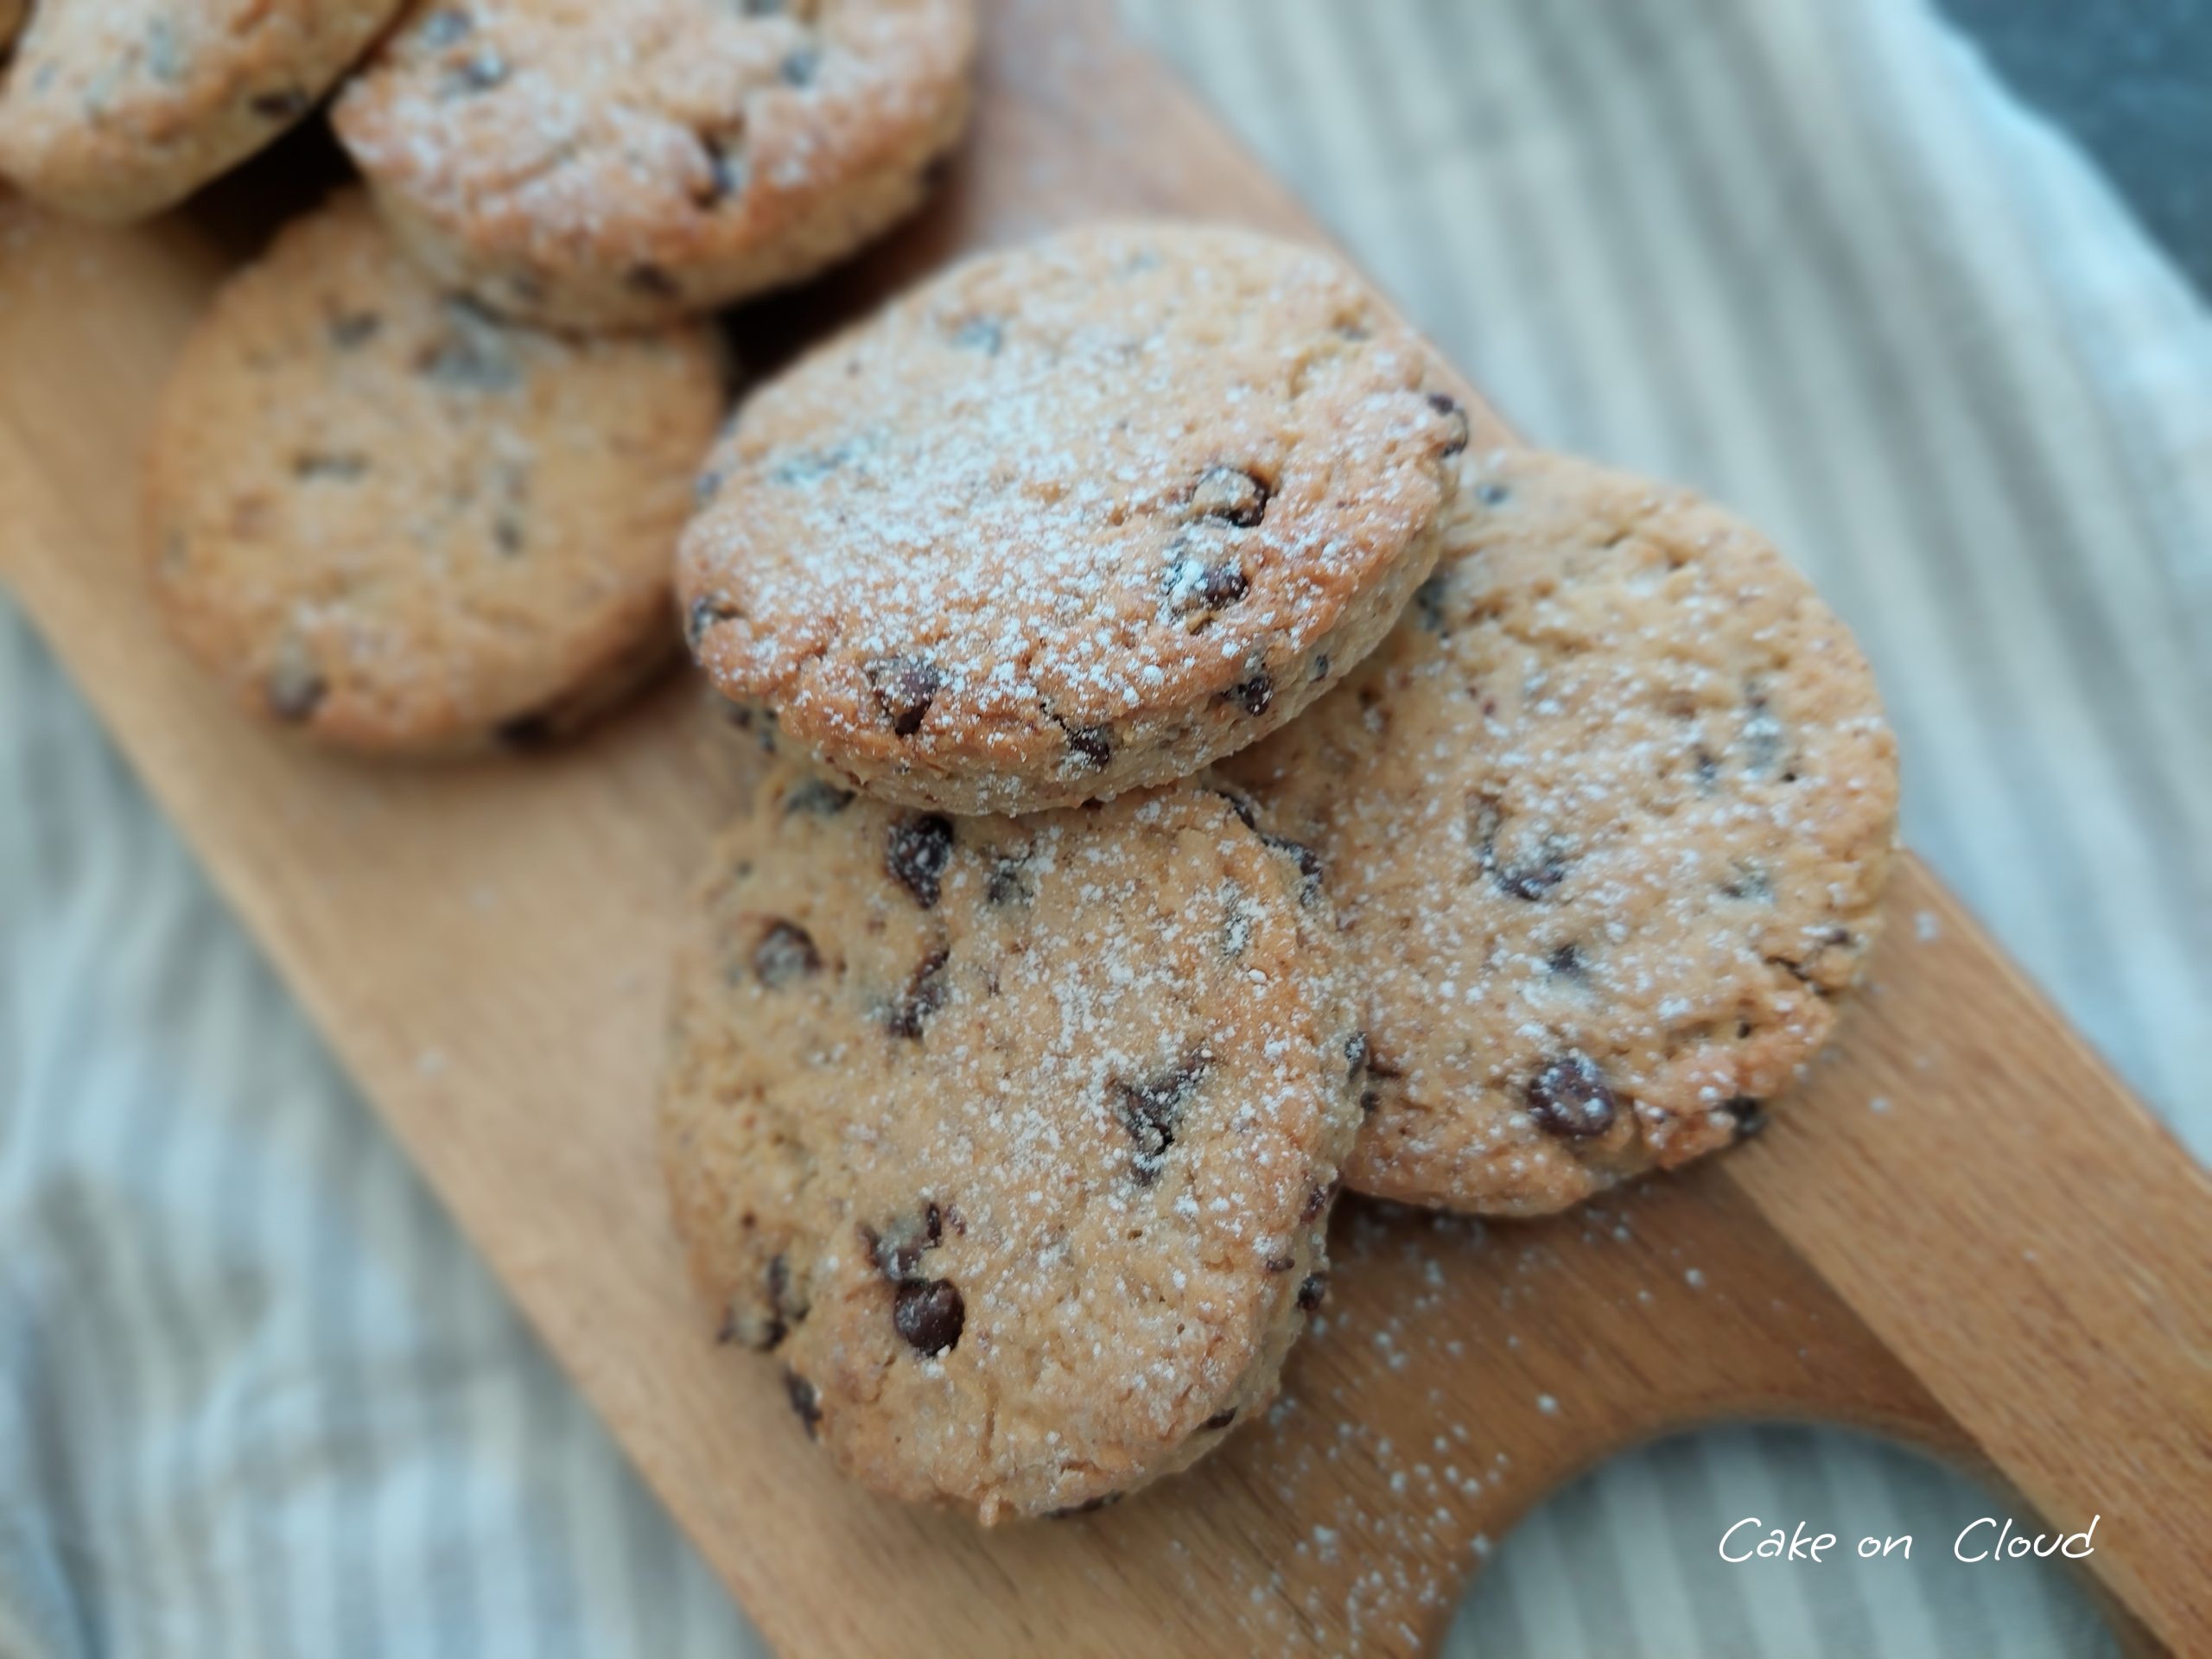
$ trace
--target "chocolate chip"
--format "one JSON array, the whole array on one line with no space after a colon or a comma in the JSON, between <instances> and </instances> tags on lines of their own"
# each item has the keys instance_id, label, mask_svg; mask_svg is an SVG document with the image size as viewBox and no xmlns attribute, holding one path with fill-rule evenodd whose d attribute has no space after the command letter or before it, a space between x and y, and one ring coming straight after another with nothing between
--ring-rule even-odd
<instances>
[{"instance_id":1,"label":"chocolate chip","mask_svg":"<svg viewBox=\"0 0 2212 1659\"><path fill-rule=\"evenodd\" d=\"M493 527L493 542L498 550L504 556L511 557L518 556L524 550L525 533L522 520L511 513L501 513L495 518Z\"/></svg>"},{"instance_id":2,"label":"chocolate chip","mask_svg":"<svg viewBox=\"0 0 2212 1659\"><path fill-rule=\"evenodd\" d=\"M919 728L942 686L942 676L935 665L925 658L908 655L872 660L863 669L880 707L897 736L911 736Z\"/></svg>"},{"instance_id":3,"label":"chocolate chip","mask_svg":"<svg viewBox=\"0 0 2212 1659\"><path fill-rule=\"evenodd\" d=\"M794 785L785 798L784 810L786 817L801 812L821 817L834 816L844 810L855 798L853 791L839 788L821 779L809 777Z\"/></svg>"},{"instance_id":4,"label":"chocolate chip","mask_svg":"<svg viewBox=\"0 0 2212 1659\"><path fill-rule=\"evenodd\" d=\"M1317 1272L1307 1276L1300 1285L1296 1296L1296 1304L1300 1309L1310 1313L1318 1310L1325 1299L1329 1277L1325 1272Z\"/></svg>"},{"instance_id":5,"label":"chocolate chip","mask_svg":"<svg viewBox=\"0 0 2212 1659\"><path fill-rule=\"evenodd\" d=\"M443 8L431 13L419 27L418 36L422 43L432 48L441 48L455 43L471 32L474 27L473 18L464 10L457 8Z\"/></svg>"},{"instance_id":6,"label":"chocolate chip","mask_svg":"<svg viewBox=\"0 0 2212 1659\"><path fill-rule=\"evenodd\" d=\"M1201 1431L1217 1431L1227 1428L1236 1421L1238 1414L1238 1407L1230 1406L1211 1415L1200 1425Z\"/></svg>"},{"instance_id":7,"label":"chocolate chip","mask_svg":"<svg viewBox=\"0 0 2212 1659\"><path fill-rule=\"evenodd\" d=\"M1534 858L1496 870L1495 878L1499 889L1513 896L1533 903L1564 880L1567 866L1548 841Z\"/></svg>"},{"instance_id":8,"label":"chocolate chip","mask_svg":"<svg viewBox=\"0 0 2212 1659\"><path fill-rule=\"evenodd\" d=\"M1731 879L1718 889L1722 896L1736 900L1771 905L1776 895L1771 876L1763 866L1748 861L1739 861L1735 865Z\"/></svg>"},{"instance_id":9,"label":"chocolate chip","mask_svg":"<svg viewBox=\"0 0 2212 1659\"><path fill-rule=\"evenodd\" d=\"M1287 1274L1297 1266L1296 1256L1285 1255L1269 1257L1263 1263L1264 1271L1271 1274Z\"/></svg>"},{"instance_id":10,"label":"chocolate chip","mask_svg":"<svg viewBox=\"0 0 2212 1659\"><path fill-rule=\"evenodd\" d=\"M370 464L366 456L353 453L308 452L295 455L292 470L298 479L346 481L358 480L369 471Z\"/></svg>"},{"instance_id":11,"label":"chocolate chip","mask_svg":"<svg viewBox=\"0 0 2212 1659\"><path fill-rule=\"evenodd\" d=\"M1331 665L1331 658L1328 653L1324 652L1317 655L1313 660L1310 673L1311 680L1317 683L1327 677Z\"/></svg>"},{"instance_id":12,"label":"chocolate chip","mask_svg":"<svg viewBox=\"0 0 2212 1659\"><path fill-rule=\"evenodd\" d=\"M1224 695L1226 699L1254 717L1266 714L1274 701L1274 684L1267 671L1255 670L1244 679L1231 686Z\"/></svg>"},{"instance_id":13,"label":"chocolate chip","mask_svg":"<svg viewBox=\"0 0 2212 1659\"><path fill-rule=\"evenodd\" d=\"M1269 487L1255 475L1231 466L1216 465L1201 474L1193 486L1189 504L1195 515L1247 528L1261 524L1272 493Z\"/></svg>"},{"instance_id":14,"label":"chocolate chip","mask_svg":"<svg viewBox=\"0 0 2212 1659\"><path fill-rule=\"evenodd\" d=\"M1413 605L1421 625L1430 632L1440 633L1446 631L1447 621L1445 602L1449 583L1447 572L1439 571L1424 581L1413 594Z\"/></svg>"},{"instance_id":15,"label":"chocolate chip","mask_svg":"<svg viewBox=\"0 0 2212 1659\"><path fill-rule=\"evenodd\" d=\"M780 76L785 84L796 88L804 88L812 86L818 78L822 55L817 48L802 46L787 54L779 67Z\"/></svg>"},{"instance_id":16,"label":"chocolate chip","mask_svg":"<svg viewBox=\"0 0 2212 1659\"><path fill-rule=\"evenodd\" d=\"M1700 794L1709 797L1715 791L1720 775L1719 762L1711 752L1700 745L1694 752L1694 777Z\"/></svg>"},{"instance_id":17,"label":"chocolate chip","mask_svg":"<svg viewBox=\"0 0 2212 1659\"><path fill-rule=\"evenodd\" d=\"M446 302L448 332L417 364L426 378L449 389L490 392L511 391L520 383L520 372L509 350L502 324L471 301L455 296Z\"/></svg>"},{"instance_id":18,"label":"chocolate chip","mask_svg":"<svg viewBox=\"0 0 2212 1659\"><path fill-rule=\"evenodd\" d=\"M893 1323L900 1336L924 1357L935 1357L951 1350L958 1342L964 1325L964 1306L960 1292L951 1281L910 1280L899 1285L893 1300Z\"/></svg>"},{"instance_id":19,"label":"chocolate chip","mask_svg":"<svg viewBox=\"0 0 2212 1659\"><path fill-rule=\"evenodd\" d=\"M1368 1067L1371 1047L1368 1034L1363 1031L1357 1031L1347 1039L1344 1046L1344 1054L1348 1065L1348 1081L1357 1079Z\"/></svg>"},{"instance_id":20,"label":"chocolate chip","mask_svg":"<svg viewBox=\"0 0 2212 1659\"><path fill-rule=\"evenodd\" d=\"M1256 810L1249 798L1227 789L1214 787L1210 791L1218 796L1227 803L1235 815L1247 829L1256 830Z\"/></svg>"},{"instance_id":21,"label":"chocolate chip","mask_svg":"<svg viewBox=\"0 0 2212 1659\"><path fill-rule=\"evenodd\" d=\"M947 994L942 974L949 958L944 950L929 951L913 970L897 1000L885 1011L886 1027L893 1037L918 1041L928 1018L941 1007Z\"/></svg>"},{"instance_id":22,"label":"chocolate chip","mask_svg":"<svg viewBox=\"0 0 2212 1659\"><path fill-rule=\"evenodd\" d=\"M822 1417L818 1394L813 1384L792 1370L786 1369L783 1375L787 1398L791 1408L802 1422L810 1439L814 1439Z\"/></svg>"},{"instance_id":23,"label":"chocolate chip","mask_svg":"<svg viewBox=\"0 0 2212 1659\"><path fill-rule=\"evenodd\" d=\"M735 619L741 613L727 598L717 594L708 594L695 600L688 608L685 621L686 639L690 647L696 651L709 631L717 624Z\"/></svg>"},{"instance_id":24,"label":"chocolate chip","mask_svg":"<svg viewBox=\"0 0 2212 1659\"><path fill-rule=\"evenodd\" d=\"M792 1325L803 1321L808 1310L804 1300L794 1294L785 1257L780 1253L771 1259L763 1278L769 1312L763 1315L731 1307L716 1338L722 1344L739 1342L759 1351L772 1351L785 1339ZM753 1218L748 1214L744 1222L750 1227Z\"/></svg>"},{"instance_id":25,"label":"chocolate chip","mask_svg":"<svg viewBox=\"0 0 2212 1659\"><path fill-rule=\"evenodd\" d=\"M1527 1109L1540 1128L1551 1135L1566 1139L1583 1139L1604 1135L1613 1126L1618 1112L1617 1100L1598 1066L1584 1057L1572 1056L1551 1062L1529 1083L1526 1092Z\"/></svg>"},{"instance_id":26,"label":"chocolate chip","mask_svg":"<svg viewBox=\"0 0 2212 1659\"><path fill-rule=\"evenodd\" d=\"M894 1224L881 1234L862 1227L861 1235L882 1275L896 1283L915 1277L925 1253L940 1244L943 1235L943 1212L934 1202L928 1204L918 1217Z\"/></svg>"},{"instance_id":27,"label":"chocolate chip","mask_svg":"<svg viewBox=\"0 0 2212 1659\"><path fill-rule=\"evenodd\" d=\"M1325 1213L1336 1198L1341 1187L1341 1180L1332 1180L1310 1191L1300 1213L1300 1224L1309 1225Z\"/></svg>"},{"instance_id":28,"label":"chocolate chip","mask_svg":"<svg viewBox=\"0 0 2212 1659\"><path fill-rule=\"evenodd\" d=\"M289 121L296 118L309 107L311 100L304 90L294 87L257 94L249 100L249 109L257 116L270 121Z\"/></svg>"},{"instance_id":29,"label":"chocolate chip","mask_svg":"<svg viewBox=\"0 0 2212 1659\"><path fill-rule=\"evenodd\" d=\"M1319 855L1309 845L1280 835L1262 832L1261 838L1266 846L1294 859L1301 872L1301 901L1309 904L1318 899L1322 889L1324 870Z\"/></svg>"},{"instance_id":30,"label":"chocolate chip","mask_svg":"<svg viewBox=\"0 0 2212 1659\"><path fill-rule=\"evenodd\" d=\"M1003 350L1005 336L1004 326L1000 319L990 316L971 317L962 323L953 334L952 342L956 347L995 357Z\"/></svg>"},{"instance_id":31,"label":"chocolate chip","mask_svg":"<svg viewBox=\"0 0 2212 1659\"><path fill-rule=\"evenodd\" d=\"M1446 416L1451 431L1442 453L1445 457L1457 456L1466 449L1471 437L1471 426L1466 410L1458 400L1445 393L1433 392L1427 397L1429 405L1440 414Z\"/></svg>"},{"instance_id":32,"label":"chocolate chip","mask_svg":"<svg viewBox=\"0 0 2212 1659\"><path fill-rule=\"evenodd\" d=\"M1587 966L1581 955L1579 945L1572 941L1555 947L1546 961L1547 971L1553 976L1580 982L1587 979Z\"/></svg>"},{"instance_id":33,"label":"chocolate chip","mask_svg":"<svg viewBox=\"0 0 2212 1659\"><path fill-rule=\"evenodd\" d=\"M821 970L822 960L813 940L805 931L791 922L778 919L772 924L753 953L753 969L762 984L768 988L780 988Z\"/></svg>"},{"instance_id":34,"label":"chocolate chip","mask_svg":"<svg viewBox=\"0 0 2212 1659\"><path fill-rule=\"evenodd\" d=\"M772 1347L782 1339L787 1326L803 1323L810 1309L807 1299L791 1281L785 1256L779 1252L771 1259L764 1277L769 1301L776 1314L772 1334L766 1345Z\"/></svg>"},{"instance_id":35,"label":"chocolate chip","mask_svg":"<svg viewBox=\"0 0 2212 1659\"><path fill-rule=\"evenodd\" d=\"M447 96L467 96L491 90L507 79L512 70L505 59L498 50L488 47L481 48L447 71L442 87Z\"/></svg>"},{"instance_id":36,"label":"chocolate chip","mask_svg":"<svg viewBox=\"0 0 2212 1659\"><path fill-rule=\"evenodd\" d=\"M1738 1096L1728 1101L1721 1110L1733 1121L1735 1136L1738 1141L1750 1139L1760 1134L1768 1127L1770 1120L1763 1102L1749 1096Z\"/></svg>"},{"instance_id":37,"label":"chocolate chip","mask_svg":"<svg viewBox=\"0 0 2212 1659\"><path fill-rule=\"evenodd\" d=\"M1116 1081L1111 1087L1119 1119L1135 1146L1134 1173L1140 1185L1153 1185L1163 1167L1166 1154L1173 1145L1184 1107L1200 1085L1209 1065L1205 1056L1195 1055L1140 1084Z\"/></svg>"},{"instance_id":38,"label":"chocolate chip","mask_svg":"<svg viewBox=\"0 0 2212 1659\"><path fill-rule=\"evenodd\" d=\"M1362 1090L1358 1103L1363 1115L1371 1115L1379 1109L1382 1099L1381 1091L1372 1089Z\"/></svg>"},{"instance_id":39,"label":"chocolate chip","mask_svg":"<svg viewBox=\"0 0 2212 1659\"><path fill-rule=\"evenodd\" d=\"M289 655L271 669L264 684L264 696L270 712L278 720L296 723L309 719L327 694L327 678L303 655Z\"/></svg>"},{"instance_id":40,"label":"chocolate chip","mask_svg":"<svg viewBox=\"0 0 2212 1659\"><path fill-rule=\"evenodd\" d=\"M1764 695L1754 692L1747 697L1744 734L1746 770L1756 777L1772 771L1781 760L1785 747L1783 726L1773 714Z\"/></svg>"},{"instance_id":41,"label":"chocolate chip","mask_svg":"<svg viewBox=\"0 0 2212 1659\"><path fill-rule=\"evenodd\" d=\"M340 349L354 349L365 344L380 331L384 321L381 315L373 312L344 313L332 318L327 327L333 345Z\"/></svg>"},{"instance_id":42,"label":"chocolate chip","mask_svg":"<svg viewBox=\"0 0 2212 1659\"><path fill-rule=\"evenodd\" d=\"M632 291L650 298L671 302L682 298L682 289L675 279L664 267L650 263L643 263L632 267L625 276L626 285Z\"/></svg>"},{"instance_id":43,"label":"chocolate chip","mask_svg":"<svg viewBox=\"0 0 2212 1659\"><path fill-rule=\"evenodd\" d=\"M988 905L1001 907L1026 905L1034 900L1034 887L1027 871L1026 860L1008 857L1001 859L995 863L987 885L986 898Z\"/></svg>"},{"instance_id":44,"label":"chocolate chip","mask_svg":"<svg viewBox=\"0 0 2212 1659\"><path fill-rule=\"evenodd\" d=\"M705 188L692 192L695 203L703 208L710 208L743 194L749 181L749 168L742 150L742 136L737 133L701 134L698 140L707 164Z\"/></svg>"},{"instance_id":45,"label":"chocolate chip","mask_svg":"<svg viewBox=\"0 0 2212 1659\"><path fill-rule=\"evenodd\" d=\"M1170 612L1176 616L1210 615L1243 598L1249 592L1249 582L1234 557L1211 562L1179 543L1161 582Z\"/></svg>"},{"instance_id":46,"label":"chocolate chip","mask_svg":"<svg viewBox=\"0 0 2212 1659\"><path fill-rule=\"evenodd\" d=\"M791 486L814 483L847 465L858 451L857 444L847 442L820 450L795 452L781 458L768 469L769 480L777 485Z\"/></svg>"},{"instance_id":47,"label":"chocolate chip","mask_svg":"<svg viewBox=\"0 0 2212 1659\"><path fill-rule=\"evenodd\" d=\"M888 836L886 866L888 874L907 889L923 911L933 909L940 898L941 879L950 861L955 835L952 821L941 814L907 815L893 823Z\"/></svg>"},{"instance_id":48,"label":"chocolate chip","mask_svg":"<svg viewBox=\"0 0 2212 1659\"><path fill-rule=\"evenodd\" d=\"M1063 725L1070 753L1091 768L1103 768L1110 761L1113 752L1111 728L1105 726Z\"/></svg>"}]
</instances>

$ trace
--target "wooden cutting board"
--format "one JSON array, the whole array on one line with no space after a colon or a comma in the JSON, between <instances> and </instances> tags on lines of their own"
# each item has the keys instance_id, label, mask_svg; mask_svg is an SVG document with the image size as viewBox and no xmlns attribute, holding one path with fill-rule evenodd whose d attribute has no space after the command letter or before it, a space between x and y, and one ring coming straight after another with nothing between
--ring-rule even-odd
<instances>
[{"instance_id":1,"label":"wooden cutting board","mask_svg":"<svg viewBox=\"0 0 2212 1659\"><path fill-rule=\"evenodd\" d=\"M1558 1482L1624 1445L1688 1424L1759 1415L1835 1419L1901 1435L1952 1456L2069 1531L2101 1517L2087 1573L2142 1649L2212 1652L2212 1187L1910 858L1897 874L1887 940L1834 1052L1759 1141L1712 1165L1542 1224L1480 1226L1347 1204L1335 1229L1339 1269L1325 1325L1293 1357L1283 1406L1192 1474L1096 1517L994 1531L880 1502L836 1479L789 1414L772 1368L715 1348L684 1281L664 1217L649 1125L671 923L728 794L723 741L695 687L676 680L575 749L543 757L402 770L317 756L238 723L159 634L132 552L136 460L148 408L192 319L226 268L335 175L327 143L307 136L219 187L188 213L135 232L89 232L0 207L0 569L414 1160L766 1637L791 1653L1407 1651L1437 1637L1480 1551ZM1106 0L993 0L980 126L938 207L888 248L814 293L756 308L739 327L752 360L771 365L830 320L963 251L1104 211L1205 213L1313 235L1306 217L1116 29Z\"/></svg>"}]
</instances>

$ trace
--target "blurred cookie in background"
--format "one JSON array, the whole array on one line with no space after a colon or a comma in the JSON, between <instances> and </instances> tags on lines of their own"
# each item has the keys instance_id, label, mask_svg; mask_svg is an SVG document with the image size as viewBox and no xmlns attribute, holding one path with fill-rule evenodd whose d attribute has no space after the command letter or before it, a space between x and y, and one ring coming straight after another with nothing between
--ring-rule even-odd
<instances>
[{"instance_id":1,"label":"blurred cookie in background","mask_svg":"<svg viewBox=\"0 0 2212 1659\"><path fill-rule=\"evenodd\" d=\"M690 0L434 0L416 5L334 108L334 124L399 236L442 281L507 314L575 328L645 326L713 308L814 275L882 232L924 200L931 164L956 142L967 121L976 30L974 0L755 0L717 5Z\"/></svg>"},{"instance_id":2,"label":"blurred cookie in background","mask_svg":"<svg viewBox=\"0 0 2212 1659\"><path fill-rule=\"evenodd\" d=\"M129 220L166 208L275 139L305 116L397 12L401 0L41 0L25 14L20 0L0 0L0 45L21 21L21 34L0 72L0 172L27 195L54 209L97 220Z\"/></svg>"},{"instance_id":3,"label":"blurred cookie in background","mask_svg":"<svg viewBox=\"0 0 2212 1659\"><path fill-rule=\"evenodd\" d=\"M669 582L673 542L690 505L693 474L724 406L724 367L718 338L704 325L621 338L570 339L512 324L432 283L392 241L362 194L352 192L284 230L265 257L231 279L192 335L162 399L149 448L143 526L157 597L175 634L250 714L340 745L372 751L434 751L556 737L620 696L677 647Z\"/></svg>"}]
</instances>

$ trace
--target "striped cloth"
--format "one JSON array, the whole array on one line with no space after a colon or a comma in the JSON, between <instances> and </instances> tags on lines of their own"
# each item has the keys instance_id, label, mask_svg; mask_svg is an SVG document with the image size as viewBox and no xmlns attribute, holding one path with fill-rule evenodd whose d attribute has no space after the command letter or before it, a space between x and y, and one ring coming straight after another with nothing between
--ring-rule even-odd
<instances>
[{"instance_id":1,"label":"striped cloth","mask_svg":"<svg viewBox=\"0 0 2212 1659\"><path fill-rule=\"evenodd\" d=\"M1138 21L1529 435L1702 486L1770 526L1857 628L1881 672L1906 753L1908 834L2201 1155L2212 1148L2212 334L2204 311L2073 149L2018 109L1916 0L1132 0ZM23 624L0 605L0 1656L747 1654L758 1641L650 1500L340 1077ZM1948 1562L1948 1536L1990 1502L1909 1457L1828 1433L1773 1429L1694 1436L1616 1461L1503 1539L1452 1642L1490 1656L2076 1655L2106 1649L2073 1589L2022 1568L1982 1573ZM1753 1514L1920 1536L1912 1565L1723 1567L1713 1547L1727 1522Z\"/></svg>"}]
</instances>

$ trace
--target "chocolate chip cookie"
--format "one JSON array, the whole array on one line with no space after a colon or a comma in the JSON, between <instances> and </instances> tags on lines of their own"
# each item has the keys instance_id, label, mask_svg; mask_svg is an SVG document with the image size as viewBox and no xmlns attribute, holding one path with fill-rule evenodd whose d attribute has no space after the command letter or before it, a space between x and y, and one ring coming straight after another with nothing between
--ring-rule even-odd
<instances>
[{"instance_id":1,"label":"chocolate chip cookie","mask_svg":"<svg viewBox=\"0 0 2212 1659\"><path fill-rule=\"evenodd\" d=\"M955 811L1018 811L1065 805L1181 777L1294 716L1376 644L1435 560L1439 518L1469 431L1466 413L1433 383L1430 354L1355 276L1328 254L1225 227L1129 224L1089 227L964 264L814 353L752 398L701 480L705 506L685 535L677 577L693 652L727 696L776 710L785 738L831 775L885 798Z\"/></svg>"},{"instance_id":2,"label":"chocolate chip cookie","mask_svg":"<svg viewBox=\"0 0 2212 1659\"><path fill-rule=\"evenodd\" d=\"M1444 559L1383 646L1305 719L1223 768L1269 830L1311 843L1332 885L1352 976L1367 991L1366 1122L1345 1178L1357 1191L1501 1215L1554 1211L1650 1166L1673 1166L1745 1135L1825 1039L1874 937L1897 807L1895 752L1867 666L1844 626L1755 531L1696 497L1567 459L1516 450L1475 464L1452 516Z\"/></svg>"},{"instance_id":3,"label":"chocolate chip cookie","mask_svg":"<svg viewBox=\"0 0 2212 1659\"><path fill-rule=\"evenodd\" d=\"M79 216L113 220L135 219L168 206L277 137L304 116L397 12L401 0L39 0L0 75L0 173L38 201ZM0 16L0 48L11 30ZM0 0L0 13L17 10L10 0Z\"/></svg>"},{"instance_id":4,"label":"chocolate chip cookie","mask_svg":"<svg viewBox=\"0 0 2212 1659\"><path fill-rule=\"evenodd\" d=\"M782 761L714 855L679 982L661 1109L663 1147L678 1228L721 1340L772 1355L799 1422L861 1482L893 1496L972 1510L984 1521L1092 1507L1194 1461L1273 1397L1283 1355L1325 1286L1322 1238L1338 1166L1356 1128L1359 1043L1333 969L1326 911L1297 851L1252 831L1223 797L1187 785L1030 818L949 817L885 805Z\"/></svg>"},{"instance_id":5,"label":"chocolate chip cookie","mask_svg":"<svg viewBox=\"0 0 2212 1659\"><path fill-rule=\"evenodd\" d=\"M569 339L507 323L428 281L391 240L362 195L352 192L284 230L265 257L231 279L192 335L160 406L150 445L144 526L159 600L181 640L252 714L361 750L436 750L556 736L622 692L677 649L667 574L699 457L710 442L723 404L721 353L706 327L618 339Z\"/></svg>"},{"instance_id":6,"label":"chocolate chip cookie","mask_svg":"<svg viewBox=\"0 0 2212 1659\"><path fill-rule=\"evenodd\" d=\"M334 124L404 241L442 277L499 310L561 327L607 327L658 323L809 276L878 235L922 200L931 164L957 140L967 120L976 30L974 0L421 0L334 108Z\"/></svg>"}]
</instances>

